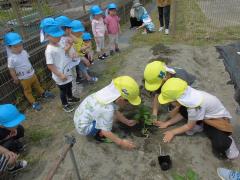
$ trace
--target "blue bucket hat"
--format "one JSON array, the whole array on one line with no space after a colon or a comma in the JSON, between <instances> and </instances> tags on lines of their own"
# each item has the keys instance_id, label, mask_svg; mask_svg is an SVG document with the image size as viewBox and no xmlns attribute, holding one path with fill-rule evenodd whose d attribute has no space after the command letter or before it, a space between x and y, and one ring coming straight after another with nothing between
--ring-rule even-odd
<instances>
[{"instance_id":1,"label":"blue bucket hat","mask_svg":"<svg viewBox=\"0 0 240 180\"><path fill-rule=\"evenodd\" d=\"M107 9L117 9L117 5L115 3L111 3L107 5Z\"/></svg>"},{"instance_id":2,"label":"blue bucket hat","mask_svg":"<svg viewBox=\"0 0 240 180\"><path fill-rule=\"evenodd\" d=\"M57 23L54 19L55 18L47 17L49 18L45 18L41 20L40 25L40 29L43 29L45 26L54 25Z\"/></svg>"},{"instance_id":3,"label":"blue bucket hat","mask_svg":"<svg viewBox=\"0 0 240 180\"><path fill-rule=\"evenodd\" d=\"M58 38L64 35L64 31L57 25L49 25L51 26L47 26L43 28L43 32L48 35L49 35L55 38Z\"/></svg>"},{"instance_id":4,"label":"blue bucket hat","mask_svg":"<svg viewBox=\"0 0 240 180\"><path fill-rule=\"evenodd\" d=\"M83 33L82 37L83 41L88 41L92 39L92 37L90 33L86 32L84 33Z\"/></svg>"},{"instance_id":5,"label":"blue bucket hat","mask_svg":"<svg viewBox=\"0 0 240 180\"><path fill-rule=\"evenodd\" d=\"M85 29L81 21L77 20L73 20L70 25L72 32L84 32L85 30Z\"/></svg>"},{"instance_id":6,"label":"blue bucket hat","mask_svg":"<svg viewBox=\"0 0 240 180\"><path fill-rule=\"evenodd\" d=\"M21 122L25 120L25 115L24 115L18 111L18 110L15 105L9 104L3 104L5 105L0 105L0 125L7 128L11 128L15 127L21 123Z\"/></svg>"},{"instance_id":7,"label":"blue bucket hat","mask_svg":"<svg viewBox=\"0 0 240 180\"><path fill-rule=\"evenodd\" d=\"M72 21L71 19L66 16L60 16L56 18L55 19L55 20L60 26L65 27L72 27L70 25Z\"/></svg>"},{"instance_id":8,"label":"blue bucket hat","mask_svg":"<svg viewBox=\"0 0 240 180\"><path fill-rule=\"evenodd\" d=\"M4 43L6 46L10 46L18 44L22 42L23 41L21 36L17 33L13 32L10 32L6 34L3 36Z\"/></svg>"},{"instance_id":9,"label":"blue bucket hat","mask_svg":"<svg viewBox=\"0 0 240 180\"><path fill-rule=\"evenodd\" d=\"M90 14L94 15L98 15L103 13L102 9L97 5L92 5L94 6L91 6L90 10Z\"/></svg>"}]
</instances>

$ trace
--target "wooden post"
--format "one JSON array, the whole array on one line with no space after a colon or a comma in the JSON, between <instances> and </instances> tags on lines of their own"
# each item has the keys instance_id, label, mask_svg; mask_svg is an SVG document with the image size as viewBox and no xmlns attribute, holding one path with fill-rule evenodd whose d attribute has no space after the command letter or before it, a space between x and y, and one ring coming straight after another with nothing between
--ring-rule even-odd
<instances>
[{"instance_id":1,"label":"wooden post","mask_svg":"<svg viewBox=\"0 0 240 180\"><path fill-rule=\"evenodd\" d=\"M27 36L24 30L24 24L21 17L22 17L20 11L21 13L21 9L19 7L18 9L17 1L15 0L9 0L11 4L13 11L15 14L16 20L20 30L20 32L23 37L24 38L28 37Z\"/></svg>"}]
</instances>

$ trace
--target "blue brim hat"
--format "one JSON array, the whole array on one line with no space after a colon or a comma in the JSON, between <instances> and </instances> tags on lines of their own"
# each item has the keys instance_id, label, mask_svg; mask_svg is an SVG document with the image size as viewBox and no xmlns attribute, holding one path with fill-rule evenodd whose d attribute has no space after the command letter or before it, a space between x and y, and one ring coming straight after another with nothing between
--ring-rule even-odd
<instances>
[{"instance_id":1,"label":"blue brim hat","mask_svg":"<svg viewBox=\"0 0 240 180\"><path fill-rule=\"evenodd\" d=\"M43 32L46 34L51 36L55 38L58 38L64 35L66 33L58 26L54 26L56 25L52 26L48 26L44 28L43 27Z\"/></svg>"},{"instance_id":2,"label":"blue brim hat","mask_svg":"<svg viewBox=\"0 0 240 180\"><path fill-rule=\"evenodd\" d=\"M71 28L72 32L84 32L85 30L85 28L83 27L81 28L72 28L72 30Z\"/></svg>"},{"instance_id":3,"label":"blue brim hat","mask_svg":"<svg viewBox=\"0 0 240 180\"><path fill-rule=\"evenodd\" d=\"M0 125L7 128L12 128L18 126L21 122L25 120L25 115L19 112L15 105L9 104L3 104L5 105L0 105Z\"/></svg>"},{"instance_id":4,"label":"blue brim hat","mask_svg":"<svg viewBox=\"0 0 240 180\"><path fill-rule=\"evenodd\" d=\"M8 128L12 128L18 126L20 124L22 124L20 123L26 119L25 115L21 114L19 114L19 116L15 119L12 121L7 122L1 125Z\"/></svg>"}]
</instances>

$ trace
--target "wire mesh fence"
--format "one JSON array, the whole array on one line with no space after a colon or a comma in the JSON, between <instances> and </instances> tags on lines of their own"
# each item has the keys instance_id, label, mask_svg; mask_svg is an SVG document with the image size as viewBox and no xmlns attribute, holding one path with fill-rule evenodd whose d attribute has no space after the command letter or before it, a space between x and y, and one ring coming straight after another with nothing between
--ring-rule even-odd
<instances>
[{"instance_id":1,"label":"wire mesh fence","mask_svg":"<svg viewBox=\"0 0 240 180\"><path fill-rule=\"evenodd\" d=\"M198 40L202 41L213 40L239 40L240 36L240 20L239 22L240 14L240 0L178 0L173 0L172 9L173 10L172 15L174 16L172 25L174 33L172 33L179 36L185 40Z\"/></svg>"},{"instance_id":2,"label":"wire mesh fence","mask_svg":"<svg viewBox=\"0 0 240 180\"><path fill-rule=\"evenodd\" d=\"M43 1L37 0L25 1L23 2L19 0L13 0L17 5L18 10L18 14L16 14L13 7L11 3L7 5L1 6L1 15L7 13L8 15L0 16L0 23L7 25L0 26L0 35L6 32L13 30L20 33L23 37L24 41L23 45L25 50L30 54L30 61L32 64L36 74L38 77L42 86L47 89L51 87L54 83L51 79L51 74L48 70L46 65L44 52L46 45L40 43L39 38L39 23L42 17L51 16L55 17L60 14L65 14L72 18L76 19L80 19L85 25L87 30L90 30L89 14L84 11L84 4L87 11L92 3L99 3L102 7L106 7L107 3L111 2L110 0L102 1L99 0L95 1L87 1L82 4L83 0L74 0L54 1L48 2L47 0ZM22 90L20 85L15 85L9 73L7 66L7 56L6 49L1 43L0 45L0 103L10 103L21 104L22 109L26 108L28 104L24 97ZM132 0L124 1L117 1L118 5L118 13L121 19L122 23L128 22L128 15L132 6ZM145 4L153 0L142 0L141 2ZM11 24L7 22L13 22ZM75 4L79 3L78 6ZM8 14L13 14L11 16ZM70 6L70 8L66 7Z\"/></svg>"}]
</instances>

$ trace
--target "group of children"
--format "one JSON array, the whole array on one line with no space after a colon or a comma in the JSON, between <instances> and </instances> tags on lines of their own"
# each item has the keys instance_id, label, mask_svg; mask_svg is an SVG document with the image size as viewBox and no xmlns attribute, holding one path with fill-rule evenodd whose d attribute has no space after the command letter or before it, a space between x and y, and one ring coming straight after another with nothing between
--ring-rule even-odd
<instances>
[{"instance_id":1,"label":"group of children","mask_svg":"<svg viewBox=\"0 0 240 180\"><path fill-rule=\"evenodd\" d=\"M185 133L190 136L203 131L211 141L213 152L219 157L226 157L229 159L235 159L239 156L239 151L232 136L233 128L230 119L232 118L230 114L217 97L203 91L193 88L196 84L196 78L181 68L174 68L166 66L162 61L155 61L147 64L144 73L145 85L145 89L153 93L153 125L163 128L167 128L182 120L186 121L185 125L164 132L163 142L167 143L171 142L174 136ZM124 148L132 149L137 146L131 141L120 138L111 132L113 123L115 119L129 126L134 126L138 122L126 118L118 109L126 105L127 102L133 105L139 105L141 102L139 87L136 81L132 78L128 76L121 76L112 80L110 84L102 89L90 95L83 101L75 112L74 119L75 128L79 134L87 136L92 136L96 139L102 141L109 139ZM170 119L163 121L158 119L159 115L158 111L159 104L168 105Z\"/></svg>"},{"instance_id":2,"label":"group of children","mask_svg":"<svg viewBox=\"0 0 240 180\"><path fill-rule=\"evenodd\" d=\"M178 122L183 119L188 120L186 124L178 128L166 131L163 140L165 142L170 142L176 135L184 133L191 135L204 131L211 140L213 151L220 156L225 156L229 159L234 159L238 157L239 152L232 137L233 128L230 122L231 115L221 103L218 98L206 92L194 89L196 80L195 76L190 74L183 69L168 67L163 62L155 61L146 66L144 73L145 85L146 90L153 92L153 114L154 120L153 124L161 128L166 128ZM42 20L40 25L41 33L41 41L47 43L45 54L47 67L52 72L52 77L60 91L60 98L64 112L71 112L75 110L71 104L79 102L80 98L74 97L72 93L72 85L73 77L72 69L76 68L76 82L80 83L83 78L90 82L96 82L98 79L89 75L88 69L94 62L94 55L91 42L92 38L90 32L85 32L85 28L81 21L77 20L72 20L64 15L54 18L49 17ZM139 105L141 101L139 87L136 81L129 76L121 76L112 80L109 85L85 98L75 112L74 119L75 126L78 133L87 136L93 136L98 140L103 141L107 138L124 148L129 149L133 149L136 145L132 141L120 138L111 132L114 118L128 126L133 126L137 124L137 121L127 119L117 108L122 107L129 103L133 105ZM8 60L8 67L15 84L21 83L25 96L32 105L33 109L40 110L41 106L35 99L32 94L32 87L42 98L55 98L52 93L43 89L40 84L35 74L35 72L29 60L29 55L23 48L21 36L17 33L13 32L9 32L4 37L4 42L7 48ZM24 134L24 129L20 124L26 118L12 104L0 105L0 172L4 169L10 171L26 167L27 161L17 161L17 154L24 150L24 146L19 140ZM117 5L111 2L107 7L105 18L103 18L103 11L97 4L90 8L92 31L96 45L97 55L98 59L103 60L108 57L105 47L105 35L108 34L110 47L110 56L120 51L118 45L118 39L120 31L120 18L116 15ZM158 116L159 104L168 104L169 113L171 118L166 121L159 121ZM138 28L145 28L144 33L153 32L154 26L149 15L145 13L142 18L144 24Z\"/></svg>"}]
</instances>

